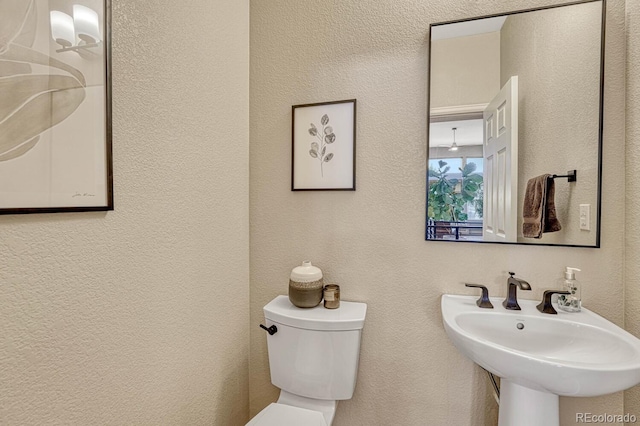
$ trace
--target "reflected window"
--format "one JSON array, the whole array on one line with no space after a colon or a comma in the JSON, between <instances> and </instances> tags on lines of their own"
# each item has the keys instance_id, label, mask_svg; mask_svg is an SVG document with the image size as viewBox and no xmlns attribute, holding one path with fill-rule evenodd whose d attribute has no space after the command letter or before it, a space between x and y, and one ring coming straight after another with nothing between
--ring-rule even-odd
<instances>
[{"instance_id":1,"label":"reflected window","mask_svg":"<svg viewBox=\"0 0 640 426\"><path fill-rule=\"evenodd\" d=\"M482 240L483 192L483 157L451 157L449 158L433 158L429 159L428 183L429 187L428 196L428 229L433 239L474 240Z\"/></svg>"}]
</instances>

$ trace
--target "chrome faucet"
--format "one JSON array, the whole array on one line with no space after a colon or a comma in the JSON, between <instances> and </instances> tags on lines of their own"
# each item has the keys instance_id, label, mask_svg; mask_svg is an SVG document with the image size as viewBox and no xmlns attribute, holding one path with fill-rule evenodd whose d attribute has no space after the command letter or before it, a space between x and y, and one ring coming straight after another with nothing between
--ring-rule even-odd
<instances>
[{"instance_id":1,"label":"chrome faucet","mask_svg":"<svg viewBox=\"0 0 640 426\"><path fill-rule=\"evenodd\" d=\"M514 277L515 273L513 272L509 272L510 276L507 281L508 289L508 294L507 298L503 301L503 305L505 309L512 310L521 310L521 309L517 301L517 289L518 287L523 290L531 290L529 283L521 279Z\"/></svg>"}]
</instances>

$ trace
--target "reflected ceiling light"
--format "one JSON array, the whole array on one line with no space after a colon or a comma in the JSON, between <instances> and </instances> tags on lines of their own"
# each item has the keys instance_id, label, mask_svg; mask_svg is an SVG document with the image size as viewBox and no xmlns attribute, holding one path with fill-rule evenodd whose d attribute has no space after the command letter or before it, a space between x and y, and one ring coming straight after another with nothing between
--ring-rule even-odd
<instances>
[{"instance_id":1,"label":"reflected ceiling light","mask_svg":"<svg viewBox=\"0 0 640 426\"><path fill-rule=\"evenodd\" d=\"M455 126L453 129L452 127L453 135L453 142L448 151L457 151L458 149L458 147L455 140L455 133L457 129Z\"/></svg>"},{"instance_id":2,"label":"reflected ceiling light","mask_svg":"<svg viewBox=\"0 0 640 426\"><path fill-rule=\"evenodd\" d=\"M51 11L50 14L52 36L55 42L64 47L68 47L72 46L75 39L75 33L73 19L71 16L59 11Z\"/></svg>"},{"instance_id":3,"label":"reflected ceiling light","mask_svg":"<svg viewBox=\"0 0 640 426\"><path fill-rule=\"evenodd\" d=\"M81 5L75 4L73 7L73 18L76 36L83 42L86 44L94 44L100 42L99 23L98 14L92 9Z\"/></svg>"},{"instance_id":4,"label":"reflected ceiling light","mask_svg":"<svg viewBox=\"0 0 640 426\"><path fill-rule=\"evenodd\" d=\"M98 13L92 9L85 6L84 5L73 5L73 17L61 11L50 11L51 31L52 37L62 48L56 52L73 51L77 51L100 46L101 42Z\"/></svg>"}]
</instances>

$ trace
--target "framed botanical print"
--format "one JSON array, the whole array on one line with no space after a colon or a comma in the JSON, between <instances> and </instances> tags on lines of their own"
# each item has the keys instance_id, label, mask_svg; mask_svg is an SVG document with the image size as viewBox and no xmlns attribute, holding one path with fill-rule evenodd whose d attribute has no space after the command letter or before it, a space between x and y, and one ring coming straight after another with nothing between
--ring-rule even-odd
<instances>
[{"instance_id":1,"label":"framed botanical print","mask_svg":"<svg viewBox=\"0 0 640 426\"><path fill-rule=\"evenodd\" d=\"M113 184L111 140L110 5L110 0L0 0L0 214L113 210Z\"/></svg>"},{"instance_id":2,"label":"framed botanical print","mask_svg":"<svg viewBox=\"0 0 640 426\"><path fill-rule=\"evenodd\" d=\"M356 129L356 99L292 106L292 191L313 190L355 190L355 151Z\"/></svg>"}]
</instances>

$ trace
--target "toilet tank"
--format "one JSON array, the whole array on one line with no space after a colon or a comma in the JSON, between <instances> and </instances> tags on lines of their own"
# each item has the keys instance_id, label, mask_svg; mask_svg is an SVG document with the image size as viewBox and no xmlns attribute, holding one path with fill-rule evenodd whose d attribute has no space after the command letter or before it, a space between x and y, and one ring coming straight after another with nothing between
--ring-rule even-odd
<instances>
[{"instance_id":1,"label":"toilet tank","mask_svg":"<svg viewBox=\"0 0 640 426\"><path fill-rule=\"evenodd\" d=\"M272 335L267 335L271 380L274 385L285 391L309 398L328 400L343 400L352 398L356 382L362 330L366 313L367 305L363 303L349 302L342 301L338 309L325 309L322 304L313 308L299 308L291 304L287 296L278 296L263 308L267 326L276 325L278 331Z\"/></svg>"}]
</instances>

